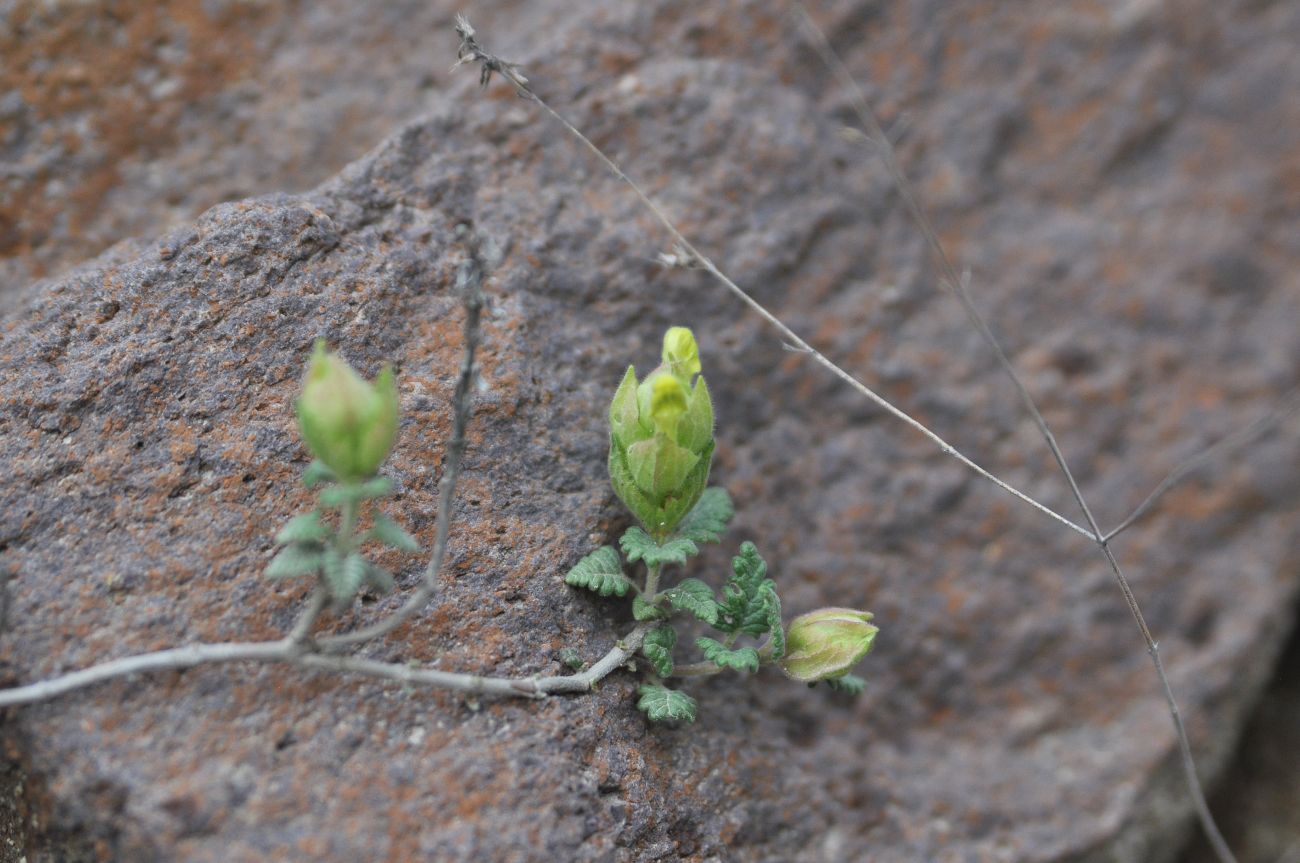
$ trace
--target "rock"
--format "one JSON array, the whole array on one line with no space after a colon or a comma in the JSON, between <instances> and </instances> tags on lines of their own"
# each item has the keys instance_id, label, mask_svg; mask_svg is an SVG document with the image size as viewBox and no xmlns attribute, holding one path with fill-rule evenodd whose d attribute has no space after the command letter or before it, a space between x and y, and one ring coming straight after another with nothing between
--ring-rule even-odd
<instances>
[{"instance_id":1,"label":"rock","mask_svg":"<svg viewBox=\"0 0 1300 863\"><path fill-rule=\"evenodd\" d=\"M668 243L627 192L530 104L463 71L385 143L312 192L225 203L154 241L129 241L12 304L0 340L3 563L14 575L0 658L8 682L36 680L115 656L193 641L272 638L292 622L306 588L261 579L277 524L308 505L290 406L311 341L322 334L368 376L386 359L397 364L405 421L390 471L400 492L390 510L429 547L460 342L454 226L465 221L501 246L447 576L428 612L363 654L487 674L556 674L564 647L595 659L628 624L622 607L563 587L566 567L627 524L604 476L604 409L626 364L652 365L664 326L689 322L699 335L719 418L716 478L738 502L737 526L696 572L713 581L743 538L760 544L794 614L829 603L872 608L882 629L859 702L769 676L693 684L702 718L688 729L649 728L632 705L633 678L619 673L593 694L534 703L480 699L271 667L212 667L121 681L9 713L7 747L24 777L26 851L31 859L189 860L1163 860L1177 852L1189 823L1169 719L1131 619L1096 549L972 476L808 361L700 273L661 269L651 261ZM1180 459L1264 413L1297 381L1300 249L1294 154L1297 10L1283 5L1206 6L1175 21L1138 5L1108 18L1059 6L945 7L846 3L818 16L891 122L908 113L903 156L959 265L972 267L975 296L1037 396L1103 525L1118 523ZM935 277L878 164L839 129L847 101L780 13L759 2L700 7L622 2L567 18L558 2L476 22L486 45L523 63L536 88L640 178L726 271L813 342L1002 476L1071 516L1070 497L1010 388ZM1216 774L1292 623L1300 450L1292 421L1197 475L1115 544L1160 644L1204 773ZM377 618L397 596L328 621L338 628ZM421 559L393 557L404 587L418 581ZM455 38L437 31L438 52L425 65L448 66Z\"/></svg>"}]
</instances>

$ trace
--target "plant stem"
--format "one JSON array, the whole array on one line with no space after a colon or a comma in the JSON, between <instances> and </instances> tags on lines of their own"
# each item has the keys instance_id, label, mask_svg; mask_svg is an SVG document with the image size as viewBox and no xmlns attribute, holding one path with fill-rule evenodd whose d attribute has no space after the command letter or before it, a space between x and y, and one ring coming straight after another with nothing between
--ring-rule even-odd
<instances>
[{"instance_id":1,"label":"plant stem","mask_svg":"<svg viewBox=\"0 0 1300 863\"><path fill-rule=\"evenodd\" d=\"M205 664L236 662L266 662L381 678L409 684L420 684L468 693L540 698L553 694L587 692L633 657L654 623L643 623L638 625L599 660L584 672L563 676L503 678L415 668L406 664L381 662L359 658L315 653L304 644L289 639L265 642L200 644L136 655L106 662L51 679L0 691L0 708L45 701L82 688L148 671L182 670Z\"/></svg>"},{"instance_id":2,"label":"plant stem","mask_svg":"<svg viewBox=\"0 0 1300 863\"><path fill-rule=\"evenodd\" d=\"M661 564L647 565L647 571L646 584L642 596L643 602L652 603L656 600L658 593L658 588L661 571Z\"/></svg>"},{"instance_id":3,"label":"plant stem","mask_svg":"<svg viewBox=\"0 0 1300 863\"><path fill-rule=\"evenodd\" d=\"M424 608L436 591L448 544L454 499L466 444L465 432L471 415L470 396L474 374L475 355L480 338L480 320L483 303L481 291L487 268L476 235L467 232L466 244L468 255L458 274L458 282L465 311L463 333L464 347L459 375L452 398L453 414L452 436L448 443L442 478L439 485L439 499L434 546L421 584L397 611L373 624L354 631L321 639L317 642L323 650L330 651L379 638L393 631Z\"/></svg>"}]
</instances>

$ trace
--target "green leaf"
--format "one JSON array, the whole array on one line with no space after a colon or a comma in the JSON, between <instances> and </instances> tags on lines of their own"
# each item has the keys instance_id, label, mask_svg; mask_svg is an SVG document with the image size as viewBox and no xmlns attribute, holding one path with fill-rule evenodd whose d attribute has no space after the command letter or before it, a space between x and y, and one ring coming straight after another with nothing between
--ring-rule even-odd
<instances>
[{"instance_id":1,"label":"green leaf","mask_svg":"<svg viewBox=\"0 0 1300 863\"><path fill-rule=\"evenodd\" d=\"M368 533L368 537L387 546L401 551L414 552L419 550L419 546L416 540L396 522L382 513L375 513L373 517L373 525Z\"/></svg>"},{"instance_id":2,"label":"green leaf","mask_svg":"<svg viewBox=\"0 0 1300 863\"><path fill-rule=\"evenodd\" d=\"M720 668L730 668L751 673L757 672L760 664L760 658L757 650L751 647L744 647L736 649L730 649L712 638L702 637L697 639L695 643L703 652L707 660L712 662Z\"/></svg>"},{"instance_id":3,"label":"green leaf","mask_svg":"<svg viewBox=\"0 0 1300 863\"><path fill-rule=\"evenodd\" d=\"M658 627L647 634L642 644L642 652L655 668L657 673L663 677L671 676L674 666L672 652L677 640L676 630L670 625L665 624Z\"/></svg>"},{"instance_id":4,"label":"green leaf","mask_svg":"<svg viewBox=\"0 0 1300 863\"><path fill-rule=\"evenodd\" d=\"M668 614L665 610L654 604L647 602L638 594L633 600L632 610L634 619L638 621L644 621L667 618Z\"/></svg>"},{"instance_id":5,"label":"green leaf","mask_svg":"<svg viewBox=\"0 0 1300 863\"><path fill-rule=\"evenodd\" d=\"M303 472L302 481L305 487L309 489L322 484L337 482L337 477L331 469L319 460L314 460Z\"/></svg>"},{"instance_id":6,"label":"green leaf","mask_svg":"<svg viewBox=\"0 0 1300 863\"><path fill-rule=\"evenodd\" d=\"M340 556L334 549L327 549L324 553L323 568L326 585L336 608L341 608L350 603L365 580L369 564L360 554L355 552L344 557Z\"/></svg>"},{"instance_id":7,"label":"green leaf","mask_svg":"<svg viewBox=\"0 0 1300 863\"><path fill-rule=\"evenodd\" d=\"M742 544L740 554L733 559L733 574L724 587L717 628L724 632L759 636L771 632L773 619L779 622L780 607L775 588L775 583L766 578L766 564L751 541Z\"/></svg>"},{"instance_id":8,"label":"green leaf","mask_svg":"<svg viewBox=\"0 0 1300 863\"><path fill-rule=\"evenodd\" d=\"M786 651L786 638L781 616L781 609L780 600L773 587L767 587L769 594L768 605L768 618L771 653L771 659L777 660L783 657Z\"/></svg>"},{"instance_id":9,"label":"green leaf","mask_svg":"<svg viewBox=\"0 0 1300 863\"><path fill-rule=\"evenodd\" d=\"M662 592L661 596L671 604L675 609L693 614L697 618L711 625L717 622L719 608L712 590L705 582L692 578L684 580L674 587Z\"/></svg>"},{"instance_id":10,"label":"green leaf","mask_svg":"<svg viewBox=\"0 0 1300 863\"><path fill-rule=\"evenodd\" d=\"M264 573L268 579L281 579L315 573L322 567L324 547L320 543L312 542L297 542L283 548L270 563Z\"/></svg>"},{"instance_id":11,"label":"green leaf","mask_svg":"<svg viewBox=\"0 0 1300 863\"><path fill-rule=\"evenodd\" d=\"M847 674L840 677L827 679L823 681L833 690L851 695L860 695L864 690L867 682L862 678L856 675Z\"/></svg>"},{"instance_id":12,"label":"green leaf","mask_svg":"<svg viewBox=\"0 0 1300 863\"><path fill-rule=\"evenodd\" d=\"M278 533L274 540L277 545L286 545L297 542L323 540L328 537L329 531L324 525L320 524L318 510L292 518Z\"/></svg>"},{"instance_id":13,"label":"green leaf","mask_svg":"<svg viewBox=\"0 0 1300 863\"><path fill-rule=\"evenodd\" d=\"M676 536L696 542L718 542L723 531L734 514L734 507L728 494L722 487L712 487L705 490L698 501L679 524L676 530Z\"/></svg>"},{"instance_id":14,"label":"green leaf","mask_svg":"<svg viewBox=\"0 0 1300 863\"><path fill-rule=\"evenodd\" d=\"M566 584L595 592L602 596L625 596L633 586L630 580L623 574L621 564L616 550L611 546L605 546L581 559L569 572L565 578Z\"/></svg>"},{"instance_id":15,"label":"green leaf","mask_svg":"<svg viewBox=\"0 0 1300 863\"><path fill-rule=\"evenodd\" d=\"M392 481L385 477L375 477L360 483L352 483L336 485L321 492L319 499L322 505L336 507L369 499L387 496L392 492Z\"/></svg>"},{"instance_id":16,"label":"green leaf","mask_svg":"<svg viewBox=\"0 0 1300 863\"><path fill-rule=\"evenodd\" d=\"M364 579L364 583L380 594L387 594L395 588L395 580L393 575L388 571L374 564L367 561Z\"/></svg>"},{"instance_id":17,"label":"green leaf","mask_svg":"<svg viewBox=\"0 0 1300 863\"><path fill-rule=\"evenodd\" d=\"M693 722L697 714L696 701L685 693L656 685L641 685L638 690L637 708L645 714L651 722Z\"/></svg>"},{"instance_id":18,"label":"green leaf","mask_svg":"<svg viewBox=\"0 0 1300 863\"><path fill-rule=\"evenodd\" d=\"M630 564L643 559L648 566L659 566L666 563L684 564L688 556L698 553L698 548L692 540L681 538L673 538L662 544L658 543L642 529L634 526L628 529L620 539L620 544Z\"/></svg>"}]
</instances>

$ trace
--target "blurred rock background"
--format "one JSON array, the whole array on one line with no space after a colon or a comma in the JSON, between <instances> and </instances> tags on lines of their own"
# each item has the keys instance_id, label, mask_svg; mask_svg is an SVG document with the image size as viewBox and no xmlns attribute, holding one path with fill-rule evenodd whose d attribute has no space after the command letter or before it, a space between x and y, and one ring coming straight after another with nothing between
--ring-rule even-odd
<instances>
[{"instance_id":1,"label":"blurred rock background","mask_svg":"<svg viewBox=\"0 0 1300 863\"><path fill-rule=\"evenodd\" d=\"M1168 720L1137 635L1097 551L986 488L798 356L700 276L655 268L664 239L624 191L530 107L499 86L478 93L473 71L455 73L451 2L0 2L0 424L6 465L0 539L14 604L0 659L10 682L196 638L265 638L291 616L300 592L261 583L271 526L306 502L293 485L299 454L288 409L307 344L323 333L363 365L397 360L410 416L394 466L406 519L428 540L458 336L451 226L467 218L505 247L449 584L424 621L372 651L495 673L552 673L563 645L597 656L622 620L609 606L556 585L565 567L624 524L603 477L601 411L625 363L649 364L664 325L691 321L701 333L724 440L715 475L740 504L735 542L707 558L718 569L740 538L757 538L799 612L828 601L874 608L884 631L858 705L770 679L697 687L704 716L692 733L646 729L619 678L593 697L533 704L485 703L274 669L211 669L117 684L8 715L7 835L15 859L222 860L1168 860L1190 835ZM941 234L1056 430L1104 524L1117 522L1182 458L1264 414L1300 380L1300 8L1281 2L946 3L843 0L812 10L888 122ZM1000 474L1069 515L1074 509L1033 429L935 274L884 173L861 144L841 135L848 101L797 34L781 3L542 2L467 8L488 47L522 63L541 91L657 194L722 266L816 344ZM1206 777L1226 776L1214 803L1244 861L1274 861L1296 838L1294 652L1273 672L1295 618L1300 453L1294 419L1198 475L1116 544L1163 648Z\"/></svg>"}]
</instances>

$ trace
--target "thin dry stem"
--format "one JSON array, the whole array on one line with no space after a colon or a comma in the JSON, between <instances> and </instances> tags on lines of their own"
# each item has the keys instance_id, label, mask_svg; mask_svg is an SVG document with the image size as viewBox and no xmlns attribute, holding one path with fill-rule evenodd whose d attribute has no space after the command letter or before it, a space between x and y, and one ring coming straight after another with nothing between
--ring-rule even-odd
<instances>
[{"instance_id":1,"label":"thin dry stem","mask_svg":"<svg viewBox=\"0 0 1300 863\"><path fill-rule=\"evenodd\" d=\"M1219 859L1225 863L1235 863L1235 858L1215 822L1199 779L1183 720L1153 637L1132 589L1087 502L1053 434L1024 383L970 297L967 278L959 277L930 222L921 208L909 182L899 166L894 148L854 78L802 4L796 4L797 13L815 49L850 94L855 113L864 126L898 191L938 263L943 281L952 292L1014 386L1023 404L1049 448L1088 524L1092 538L1103 553L1144 642L1165 697L1176 735L1187 786L1200 823Z\"/></svg>"},{"instance_id":2,"label":"thin dry stem","mask_svg":"<svg viewBox=\"0 0 1300 863\"><path fill-rule=\"evenodd\" d=\"M486 268L478 238L466 230L467 257L458 274L457 284L462 296L465 313L463 332L464 346L460 371L453 395L453 426L439 489L439 505L434 546L421 584L401 607L389 616L371 625L355 631L317 640L322 650L329 651L379 638L393 631L424 608L436 592L448 545L455 491L461 468L466 442L465 432L471 415L471 396L476 351L480 340L480 321L483 302L482 289Z\"/></svg>"},{"instance_id":3,"label":"thin dry stem","mask_svg":"<svg viewBox=\"0 0 1300 863\"><path fill-rule=\"evenodd\" d=\"M483 50L476 40L475 31L461 15L458 19L457 30L461 37L460 62L477 61L512 84L520 95L532 100L595 156L612 173L627 185L637 197L654 215L676 243L674 254L679 258L684 253L778 331L794 350L808 354L827 370L896 418L923 434L944 453L956 459L968 469L1063 525L1085 536L1092 537L1093 533L1063 516L995 476L963 454L933 431L864 384L816 350L727 276L680 232L664 211L614 162L579 130L535 93L517 70L517 66ZM480 79L485 85L491 76L485 73Z\"/></svg>"},{"instance_id":4,"label":"thin dry stem","mask_svg":"<svg viewBox=\"0 0 1300 863\"><path fill-rule=\"evenodd\" d=\"M1134 510L1128 517L1103 537L1107 543L1134 524L1157 504L1161 497L1193 473L1222 456L1244 447L1300 410L1300 390L1294 390L1282 399L1279 407L1247 426L1234 432L1177 465Z\"/></svg>"}]
</instances>

